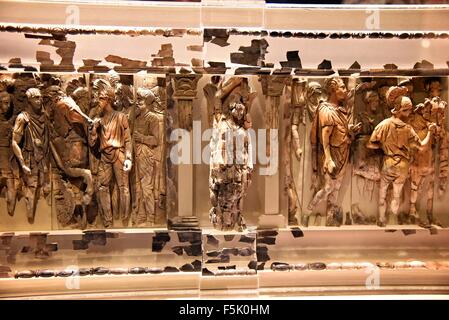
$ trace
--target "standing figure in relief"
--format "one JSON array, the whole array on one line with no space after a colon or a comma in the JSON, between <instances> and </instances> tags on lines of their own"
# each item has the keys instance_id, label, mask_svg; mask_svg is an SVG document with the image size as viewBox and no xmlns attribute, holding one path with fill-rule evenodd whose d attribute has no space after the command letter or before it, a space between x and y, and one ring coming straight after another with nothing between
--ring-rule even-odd
<instances>
[{"instance_id":1,"label":"standing figure in relief","mask_svg":"<svg viewBox=\"0 0 449 320\"><path fill-rule=\"evenodd\" d=\"M334 77L327 80L325 86L326 91L328 94L328 100L320 103L312 123L311 135L312 153L312 159L315 178L322 177L324 181L324 185L316 193L307 208L302 217L302 224L308 226L310 216L314 208L323 200L327 199L326 214L326 226L337 226L341 225L343 217L342 210L338 204L338 196L349 160L350 147L355 135L361 129L361 122L356 125L349 124L349 111L347 105L349 97L345 84L341 78Z\"/></svg>"},{"instance_id":2,"label":"standing figure in relief","mask_svg":"<svg viewBox=\"0 0 449 320\"><path fill-rule=\"evenodd\" d=\"M139 88L137 91L137 106L135 118L133 135L135 144L135 155L136 193L136 202L137 206L134 224L138 226L145 226L148 221L152 226L155 222L156 201L155 198L155 187L157 175L156 172L156 159L158 156L156 148L160 144L159 135L159 123L157 118L151 110L151 106L155 101L156 97L150 89Z\"/></svg>"},{"instance_id":3,"label":"standing figure in relief","mask_svg":"<svg viewBox=\"0 0 449 320\"><path fill-rule=\"evenodd\" d=\"M98 110L99 118L94 119L93 123L90 129L89 143L92 148L98 149L100 156L98 167L97 186L97 196L103 223L106 228L111 227L113 222L111 198L112 184L116 182L119 192L119 205L118 211L126 226L130 212L129 172L132 165L132 146L128 120L127 116L124 113L114 110L112 106L115 100L114 88L106 81L101 79L96 81L94 85L98 91Z\"/></svg>"},{"instance_id":4,"label":"standing figure in relief","mask_svg":"<svg viewBox=\"0 0 449 320\"><path fill-rule=\"evenodd\" d=\"M302 153L301 142L299 128L303 120L304 110L306 103L307 80L302 79L293 79L291 93L291 102L288 107L289 114L289 121L286 130L284 140L286 144L284 156L285 172L284 185L288 200L288 221L289 225L297 225L298 223L296 216L296 212L300 206L299 198L293 173L293 159L292 154L294 154L297 161L301 161Z\"/></svg>"},{"instance_id":5,"label":"standing figure in relief","mask_svg":"<svg viewBox=\"0 0 449 320\"><path fill-rule=\"evenodd\" d=\"M50 193L49 174L49 142L48 129L46 124L47 118L44 112L42 98L39 88L31 88L26 91L27 101L26 110L22 111L16 118L13 130L12 143L12 148L21 170L21 178L23 182L24 194L26 204L28 221L32 224L34 221L37 203L41 188L45 197Z\"/></svg>"},{"instance_id":6,"label":"standing figure in relief","mask_svg":"<svg viewBox=\"0 0 449 320\"><path fill-rule=\"evenodd\" d=\"M13 120L11 100L11 96L6 90L6 85L4 86L0 82L0 169L1 179L0 190L6 187L6 192L7 210L9 215L13 217L16 204L17 196L16 184L17 164L13 155L11 147Z\"/></svg>"},{"instance_id":7,"label":"standing figure in relief","mask_svg":"<svg viewBox=\"0 0 449 320\"><path fill-rule=\"evenodd\" d=\"M406 96L408 90L404 87L391 87L386 94L388 104L390 105L392 116L384 120L378 124L372 134L367 147L374 149L382 149L383 153L383 163L381 171L381 176L379 192L379 206L378 225L382 227L386 226L386 215L387 203L386 199L388 187L393 184L393 192L391 204L391 212L396 216L398 216L400 204L400 200L404 184L409 175L409 170L412 154L412 149L419 147L426 147L429 143L431 139L431 133L436 130L436 125L432 123L427 125L428 130L423 140L418 136L412 126L406 123L409 119L413 107L410 98Z\"/></svg>"},{"instance_id":8,"label":"standing figure in relief","mask_svg":"<svg viewBox=\"0 0 449 320\"><path fill-rule=\"evenodd\" d=\"M370 90L363 92L362 100L364 105L364 110L357 113L356 118L361 124L361 129L354 143L355 144L354 161L353 173L363 179L365 183L365 187L363 191L368 191L372 197L374 190L374 186L376 182L380 181L380 173L381 155L374 150L366 148L366 146L374 129L383 119L383 113L380 107L380 100L377 90L368 89Z\"/></svg>"},{"instance_id":9,"label":"standing figure in relief","mask_svg":"<svg viewBox=\"0 0 449 320\"><path fill-rule=\"evenodd\" d=\"M251 181L251 174L253 169L251 141L250 136L247 130L251 125L248 113L248 108L254 96L250 94L246 79L235 77L225 82L217 92L217 96L222 102L222 109L228 111L221 115L214 128L210 144L211 152L211 158L209 182L210 196L212 207L209 214L210 220L216 229L225 230L232 230L236 227L239 232L247 228L242 214L243 201Z\"/></svg>"}]
</instances>

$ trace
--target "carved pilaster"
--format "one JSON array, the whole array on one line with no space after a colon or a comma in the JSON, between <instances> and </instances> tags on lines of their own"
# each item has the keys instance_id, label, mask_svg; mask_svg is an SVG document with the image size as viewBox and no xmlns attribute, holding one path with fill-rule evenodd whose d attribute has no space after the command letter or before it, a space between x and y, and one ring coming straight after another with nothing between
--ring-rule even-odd
<instances>
[{"instance_id":1,"label":"carved pilaster","mask_svg":"<svg viewBox=\"0 0 449 320\"><path fill-rule=\"evenodd\" d=\"M197 93L197 84L202 75L194 74L180 74L172 76L172 80L174 92L173 97L175 99L178 113L178 122L179 128L185 129L190 131L193 125L192 120L193 101L196 97Z\"/></svg>"}]
</instances>

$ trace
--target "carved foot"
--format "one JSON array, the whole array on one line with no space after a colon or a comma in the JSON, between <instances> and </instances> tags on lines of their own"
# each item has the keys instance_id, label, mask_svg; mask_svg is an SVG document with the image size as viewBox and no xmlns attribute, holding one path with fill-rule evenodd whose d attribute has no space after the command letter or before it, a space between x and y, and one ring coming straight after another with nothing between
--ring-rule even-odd
<instances>
[{"instance_id":1,"label":"carved foot","mask_svg":"<svg viewBox=\"0 0 449 320\"><path fill-rule=\"evenodd\" d=\"M442 223L437 219L433 217L434 216L430 214L430 216L428 213L428 221L430 225L437 225L435 226L443 227Z\"/></svg>"},{"instance_id":2,"label":"carved foot","mask_svg":"<svg viewBox=\"0 0 449 320\"><path fill-rule=\"evenodd\" d=\"M301 225L305 227L308 227L309 225L310 215L308 214L303 214L301 217Z\"/></svg>"},{"instance_id":3,"label":"carved foot","mask_svg":"<svg viewBox=\"0 0 449 320\"><path fill-rule=\"evenodd\" d=\"M382 228L386 227L386 220L384 219L379 219L377 222L377 226L382 227Z\"/></svg>"},{"instance_id":4,"label":"carved foot","mask_svg":"<svg viewBox=\"0 0 449 320\"><path fill-rule=\"evenodd\" d=\"M326 226L332 226L339 227L341 225L337 219L336 220L334 216L327 216L326 221Z\"/></svg>"},{"instance_id":5,"label":"carved foot","mask_svg":"<svg viewBox=\"0 0 449 320\"><path fill-rule=\"evenodd\" d=\"M299 224L297 219L294 215L293 217L289 217L289 222L288 220L289 225L297 225Z\"/></svg>"}]
</instances>

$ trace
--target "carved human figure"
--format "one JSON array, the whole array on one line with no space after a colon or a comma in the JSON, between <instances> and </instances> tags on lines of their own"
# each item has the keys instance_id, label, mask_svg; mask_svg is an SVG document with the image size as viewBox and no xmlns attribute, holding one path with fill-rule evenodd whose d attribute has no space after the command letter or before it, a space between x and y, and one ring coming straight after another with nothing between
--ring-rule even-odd
<instances>
[{"instance_id":1,"label":"carved human figure","mask_svg":"<svg viewBox=\"0 0 449 320\"><path fill-rule=\"evenodd\" d=\"M327 80L325 86L326 91L328 94L328 100L320 103L313 121L311 130L312 158L314 175L322 178L323 182L311 201L302 216L302 224L308 226L310 216L313 210L321 201L326 199L327 203L326 210L326 226L339 226L342 222L342 213L337 201L342 182L349 160L350 147L355 135L362 128L360 123L355 125L349 124L349 111L346 104L349 97L347 89L342 79L335 77Z\"/></svg>"},{"instance_id":2,"label":"carved human figure","mask_svg":"<svg viewBox=\"0 0 449 320\"><path fill-rule=\"evenodd\" d=\"M411 100L406 96L407 92L407 88L393 86L387 92L387 103L390 104L392 116L384 120L376 126L367 145L368 148L377 149L382 149L383 153L383 160L379 192L379 206L378 225L382 227L386 225L386 215L387 203L386 198L388 187L393 185L392 197L390 208L392 213L396 216L398 216L400 204L400 200L404 184L409 175L409 171L412 153L414 148L427 146L431 139L431 134L436 128L435 124L428 124L428 131L422 141L413 128L407 123L413 108Z\"/></svg>"},{"instance_id":3,"label":"carved human figure","mask_svg":"<svg viewBox=\"0 0 449 320\"><path fill-rule=\"evenodd\" d=\"M211 76L211 82L205 85L203 89L204 95L206 98L207 103L207 107L208 121L209 127L213 127L215 123L219 120L222 112L221 107L221 101L217 98L216 94L218 90L219 84L221 80L221 76Z\"/></svg>"},{"instance_id":4,"label":"carved human figure","mask_svg":"<svg viewBox=\"0 0 449 320\"><path fill-rule=\"evenodd\" d=\"M436 97L431 98L431 102L432 106L431 111L431 121L437 125L437 129L435 135L435 144L434 149L437 150L436 154L436 158L439 162L438 171L438 196L441 198L446 191L449 173L449 136L448 132L446 128L446 118L447 102L442 100L439 96L434 96Z\"/></svg>"},{"instance_id":5,"label":"carved human figure","mask_svg":"<svg viewBox=\"0 0 449 320\"><path fill-rule=\"evenodd\" d=\"M155 194L156 176L156 159L158 156L156 148L160 143L159 134L159 121L152 111L151 105L155 102L156 97L150 89L140 88L137 91L137 108L135 116L133 134L135 145L135 155L136 193L137 212L135 224L138 226L144 226L148 221L151 225L155 223L156 199Z\"/></svg>"},{"instance_id":6,"label":"carved human figure","mask_svg":"<svg viewBox=\"0 0 449 320\"><path fill-rule=\"evenodd\" d=\"M380 107L380 101L378 91L371 89L363 92L362 95L363 109L356 113L355 117L357 121L361 123L361 129L354 142L355 146L354 157L354 165L353 172L354 174L363 178L370 183L367 191L373 192L374 188L374 183L380 181L380 169L381 159L380 154L374 150L366 148L366 146L374 129L384 118L382 110Z\"/></svg>"},{"instance_id":7,"label":"carved human figure","mask_svg":"<svg viewBox=\"0 0 449 320\"><path fill-rule=\"evenodd\" d=\"M410 218L412 218L412 223L420 223L420 219L416 205L419 193L423 193L423 187L427 179L428 183L428 187L424 193L426 194L426 210L428 218L432 216L434 195L435 161L433 146L435 142L435 136L433 136L429 143L425 146L416 149L413 153L413 159L410 166L411 194L410 197ZM409 123L418 135L420 139L424 139L427 135L431 121L431 115L432 105L431 100L426 99L425 102L417 105L413 113L410 117Z\"/></svg>"},{"instance_id":8,"label":"carved human figure","mask_svg":"<svg viewBox=\"0 0 449 320\"><path fill-rule=\"evenodd\" d=\"M50 86L44 91L44 95L47 107L49 119L48 127L49 127L51 157L52 163L53 190L58 221L62 226L75 225L82 229L86 227L88 220L87 214L88 210L88 206L91 202L94 190L92 176L89 167L87 135L90 120L72 98L66 96L62 91L59 86Z\"/></svg>"},{"instance_id":9,"label":"carved human figure","mask_svg":"<svg viewBox=\"0 0 449 320\"><path fill-rule=\"evenodd\" d=\"M299 205L299 197L293 175L293 163L292 154L294 154L297 161L301 161L302 154L301 141L299 131L299 127L302 122L303 115L306 102L307 81L303 79L293 79L292 84L291 103L289 113L290 117L286 132L286 136L284 140L286 145L284 157L285 161L285 188L288 198L288 217L289 225L297 225L298 223L296 215Z\"/></svg>"},{"instance_id":10,"label":"carved human figure","mask_svg":"<svg viewBox=\"0 0 449 320\"><path fill-rule=\"evenodd\" d=\"M2 182L1 188L6 187L6 192L7 210L9 215L13 217L16 204L17 195L15 171L17 170L17 165L11 149L11 144L13 123L11 99L10 95L6 90L6 88L2 88L0 83L0 175Z\"/></svg>"},{"instance_id":11,"label":"carved human figure","mask_svg":"<svg viewBox=\"0 0 449 320\"><path fill-rule=\"evenodd\" d=\"M94 84L98 90L98 110L99 118L94 119L90 129L89 144L93 149L98 149L100 156L98 167L97 186L97 197L104 226L110 228L113 224L111 194L113 183L117 183L119 194L119 207L118 211L126 226L130 212L129 172L132 165L132 146L128 120L127 116L124 113L114 110L112 106L115 100L115 94L114 89L106 80L98 79Z\"/></svg>"},{"instance_id":12,"label":"carved human figure","mask_svg":"<svg viewBox=\"0 0 449 320\"><path fill-rule=\"evenodd\" d=\"M313 81L309 83L308 82L306 97L307 104L306 104L309 117L310 121L314 118L317 109L321 102L321 101L325 99L323 89L320 83L316 82L317 81Z\"/></svg>"},{"instance_id":13,"label":"carved human figure","mask_svg":"<svg viewBox=\"0 0 449 320\"><path fill-rule=\"evenodd\" d=\"M211 158L209 182L210 196L212 207L209 214L210 220L216 229L225 230L231 230L235 228L240 231L244 230L246 226L242 213L243 201L251 181L251 175L253 167L250 136L247 130L251 125L248 110L254 97L250 92L245 79L234 77L222 84L217 92L217 96L221 102L224 112L216 123L210 142Z\"/></svg>"},{"instance_id":14,"label":"carved human figure","mask_svg":"<svg viewBox=\"0 0 449 320\"><path fill-rule=\"evenodd\" d=\"M46 124L47 119L46 115L43 111L42 97L39 89L35 88L31 88L26 91L27 101L26 110L22 111L16 118L13 130L12 143L12 149L21 169L21 178L23 182L24 194L26 204L28 221L33 224L35 216L37 201L39 197L41 187L45 197L50 193L49 175L49 143L48 128Z\"/></svg>"}]
</instances>

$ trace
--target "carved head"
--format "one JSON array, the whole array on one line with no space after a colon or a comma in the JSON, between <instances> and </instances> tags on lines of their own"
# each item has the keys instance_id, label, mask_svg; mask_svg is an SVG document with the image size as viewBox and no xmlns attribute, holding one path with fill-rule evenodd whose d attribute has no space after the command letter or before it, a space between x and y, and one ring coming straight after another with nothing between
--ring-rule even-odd
<instances>
[{"instance_id":1,"label":"carved head","mask_svg":"<svg viewBox=\"0 0 449 320\"><path fill-rule=\"evenodd\" d=\"M439 98L441 97L434 97L431 99L426 99L426 101L428 100L430 101L431 109L431 114L430 118L432 122L436 123L439 126L444 126L445 122L445 111L447 107L447 103L444 101Z\"/></svg>"},{"instance_id":2,"label":"carved head","mask_svg":"<svg viewBox=\"0 0 449 320\"><path fill-rule=\"evenodd\" d=\"M31 108L33 112L38 114L42 112L42 108L43 102L41 93L39 89L35 88L31 88L26 91L26 95L28 103L28 104Z\"/></svg>"},{"instance_id":3,"label":"carved head","mask_svg":"<svg viewBox=\"0 0 449 320\"><path fill-rule=\"evenodd\" d=\"M19 78L14 81L14 97L19 101L26 101L27 97L26 93L29 88L33 87L34 84L33 81L20 78Z\"/></svg>"},{"instance_id":4,"label":"carved head","mask_svg":"<svg viewBox=\"0 0 449 320\"><path fill-rule=\"evenodd\" d=\"M402 120L402 121L406 121L412 112L413 110L413 105L410 98L406 95L409 90L405 87L392 86L388 90L386 96L388 105L391 109L391 113L396 117Z\"/></svg>"},{"instance_id":5,"label":"carved head","mask_svg":"<svg viewBox=\"0 0 449 320\"><path fill-rule=\"evenodd\" d=\"M425 86L426 90L428 93L430 98L436 97L440 97L441 93L441 84L439 80L440 79L432 79L428 81L427 81Z\"/></svg>"},{"instance_id":6,"label":"carved head","mask_svg":"<svg viewBox=\"0 0 449 320\"><path fill-rule=\"evenodd\" d=\"M140 110L144 110L146 108L150 109L151 106L155 100L156 99L154 94L150 89L144 88L138 88L137 91L137 105Z\"/></svg>"},{"instance_id":7,"label":"carved head","mask_svg":"<svg viewBox=\"0 0 449 320\"><path fill-rule=\"evenodd\" d=\"M0 114L4 115L7 114L10 109L11 103L11 98L10 94L6 91L0 91Z\"/></svg>"},{"instance_id":8,"label":"carved head","mask_svg":"<svg viewBox=\"0 0 449 320\"><path fill-rule=\"evenodd\" d=\"M334 78L327 79L325 83L325 89L328 95L330 103L331 102L333 102L339 104L343 102L347 99L347 96L348 92L345 84L341 78L337 77L332 77Z\"/></svg>"},{"instance_id":9,"label":"carved head","mask_svg":"<svg viewBox=\"0 0 449 320\"><path fill-rule=\"evenodd\" d=\"M362 98L363 101L370 111L375 112L377 109L378 111L379 103L379 93L378 95L377 91L372 90L369 90L367 91L366 91Z\"/></svg>"},{"instance_id":10,"label":"carved head","mask_svg":"<svg viewBox=\"0 0 449 320\"><path fill-rule=\"evenodd\" d=\"M97 94L99 111L100 115L104 114L105 111L110 108L112 109L112 106L115 100L115 91L113 87L111 86L109 82L103 79L98 79L94 81L93 89L97 92Z\"/></svg>"},{"instance_id":11,"label":"carved head","mask_svg":"<svg viewBox=\"0 0 449 320\"><path fill-rule=\"evenodd\" d=\"M431 117L431 111L432 107L431 100L426 98L424 102L419 104L415 107L414 112L424 116L422 117L428 121L430 121Z\"/></svg>"},{"instance_id":12,"label":"carved head","mask_svg":"<svg viewBox=\"0 0 449 320\"><path fill-rule=\"evenodd\" d=\"M321 85L317 82L311 82L308 84L307 95L307 101L315 106L319 104L320 100L324 99L323 98L323 90Z\"/></svg>"},{"instance_id":13,"label":"carved head","mask_svg":"<svg viewBox=\"0 0 449 320\"><path fill-rule=\"evenodd\" d=\"M129 108L132 104L133 100L133 93L131 89L128 85L119 84L116 88L115 93L116 99L115 104L115 108L118 110L125 110Z\"/></svg>"},{"instance_id":14,"label":"carved head","mask_svg":"<svg viewBox=\"0 0 449 320\"><path fill-rule=\"evenodd\" d=\"M411 97L412 93L413 93L414 87L412 82L411 79L407 79L405 80L404 80L399 83L399 87L403 87L407 89L406 96Z\"/></svg>"},{"instance_id":15,"label":"carved head","mask_svg":"<svg viewBox=\"0 0 449 320\"><path fill-rule=\"evenodd\" d=\"M71 95L72 98L85 114L89 111L90 102L88 89L84 87L77 87L79 88L75 89Z\"/></svg>"},{"instance_id":16,"label":"carved head","mask_svg":"<svg viewBox=\"0 0 449 320\"><path fill-rule=\"evenodd\" d=\"M378 92L380 100L384 103L386 103L387 100L386 95L387 92L390 87L386 85L384 86L379 87Z\"/></svg>"}]
</instances>

